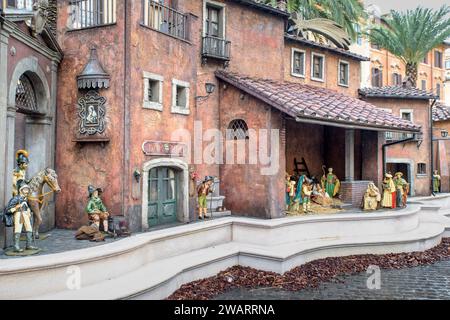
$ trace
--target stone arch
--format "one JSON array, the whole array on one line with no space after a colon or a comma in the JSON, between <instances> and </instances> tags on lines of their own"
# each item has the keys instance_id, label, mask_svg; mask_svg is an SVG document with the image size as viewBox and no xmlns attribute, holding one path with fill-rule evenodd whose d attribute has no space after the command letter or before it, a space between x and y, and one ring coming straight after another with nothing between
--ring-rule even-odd
<instances>
[{"instance_id":1,"label":"stone arch","mask_svg":"<svg viewBox=\"0 0 450 320\"><path fill-rule=\"evenodd\" d=\"M38 59L34 57L26 57L18 62L14 70L9 83L8 100L8 105L14 108L15 104L15 99L18 82L21 76L24 74L30 79L34 87L35 92L37 101L38 108L40 113L45 114L50 114L50 89L44 72L38 63Z\"/></svg>"},{"instance_id":2,"label":"stone arch","mask_svg":"<svg viewBox=\"0 0 450 320\"><path fill-rule=\"evenodd\" d=\"M151 169L159 167L168 167L176 169L180 172L179 181L180 188L179 189L179 196L180 200L177 212L177 219L181 222L189 222L189 175L188 164L183 160L175 158L157 158L159 159L154 159L147 162L143 165L143 177L142 182L143 186L142 205L142 229L145 230L149 228L148 221L148 183L149 173Z\"/></svg>"}]
</instances>

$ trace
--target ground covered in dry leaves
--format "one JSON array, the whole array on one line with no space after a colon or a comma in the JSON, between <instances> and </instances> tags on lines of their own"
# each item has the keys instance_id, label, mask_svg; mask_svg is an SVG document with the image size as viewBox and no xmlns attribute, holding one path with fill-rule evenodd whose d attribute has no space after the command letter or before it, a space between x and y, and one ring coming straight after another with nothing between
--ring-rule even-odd
<instances>
[{"instance_id":1,"label":"ground covered in dry leaves","mask_svg":"<svg viewBox=\"0 0 450 320\"><path fill-rule=\"evenodd\" d=\"M440 245L423 252L377 255L356 255L352 256L327 258L313 261L293 269L282 275L276 273L263 271L247 267L235 266L221 272L215 276L193 282L183 285L167 299L174 300L209 300L222 293L235 288L255 288L260 287L281 289L293 291L317 287L320 283L329 281L338 276L352 274L366 271L370 265L376 265L383 269L397 269L432 264L439 261L450 259L450 238L444 238Z\"/></svg>"}]
</instances>

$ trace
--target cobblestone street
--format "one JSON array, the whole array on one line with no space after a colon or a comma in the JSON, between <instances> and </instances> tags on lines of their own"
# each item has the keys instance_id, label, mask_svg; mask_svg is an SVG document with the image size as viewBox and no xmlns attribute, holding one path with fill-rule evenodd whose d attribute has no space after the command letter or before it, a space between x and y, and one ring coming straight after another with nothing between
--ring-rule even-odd
<instances>
[{"instance_id":1,"label":"cobblestone street","mask_svg":"<svg viewBox=\"0 0 450 320\"><path fill-rule=\"evenodd\" d=\"M258 300L262 299L277 300L325 300L329 299L340 300L383 299L381 300L414 299L437 300L446 299L450 299L450 260L446 260L433 265L393 270L381 270L381 287L379 290L375 289L368 289L366 283L371 274L363 273L337 277L335 281L321 284L318 288L301 290L302 291L293 292L271 288L245 289L235 289L216 297L216 299L231 300Z\"/></svg>"}]
</instances>

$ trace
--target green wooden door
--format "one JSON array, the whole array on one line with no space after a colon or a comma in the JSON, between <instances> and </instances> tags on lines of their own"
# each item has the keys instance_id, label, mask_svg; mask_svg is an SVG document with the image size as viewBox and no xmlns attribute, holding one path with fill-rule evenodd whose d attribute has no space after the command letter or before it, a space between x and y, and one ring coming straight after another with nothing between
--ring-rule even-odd
<instances>
[{"instance_id":1,"label":"green wooden door","mask_svg":"<svg viewBox=\"0 0 450 320\"><path fill-rule=\"evenodd\" d=\"M148 212L149 226L153 226L168 223L175 222L177 219L177 211L178 177L177 172L171 168L163 167L150 169L148 185L149 183L148 208Z\"/></svg>"}]
</instances>

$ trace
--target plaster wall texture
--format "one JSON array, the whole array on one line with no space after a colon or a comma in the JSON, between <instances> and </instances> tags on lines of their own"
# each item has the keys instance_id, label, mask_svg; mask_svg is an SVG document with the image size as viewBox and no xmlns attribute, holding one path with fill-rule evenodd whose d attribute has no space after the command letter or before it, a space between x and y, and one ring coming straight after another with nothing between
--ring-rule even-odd
<instances>
[{"instance_id":1,"label":"plaster wall texture","mask_svg":"<svg viewBox=\"0 0 450 320\"><path fill-rule=\"evenodd\" d=\"M351 58L345 57L323 50L308 47L299 43L287 41L284 47L284 55L283 59L285 63L284 75L286 80L331 89L350 96L357 97L360 85L361 71L361 62ZM325 55L324 74L324 80L322 81L313 80L311 76L312 57L312 53L315 53ZM302 78L292 73L292 55L293 49L305 51L305 76ZM349 65L349 79L348 86L339 85L338 80L338 69L340 61L347 62Z\"/></svg>"},{"instance_id":2,"label":"plaster wall texture","mask_svg":"<svg viewBox=\"0 0 450 320\"><path fill-rule=\"evenodd\" d=\"M387 147L386 156L388 162L398 162L411 164L411 173L414 179L414 185L410 187L416 196L422 196L429 195L431 191L430 187L431 183L431 154L430 139L431 135L430 130L430 104L428 100L400 99L390 99L368 98L366 100L378 107L387 109L397 116L401 117L401 110L408 110L412 111L412 121L417 124L421 125L421 129L423 140L419 147L416 141L407 142ZM427 170L425 174L419 174L417 170L418 163L425 163Z\"/></svg>"}]
</instances>

